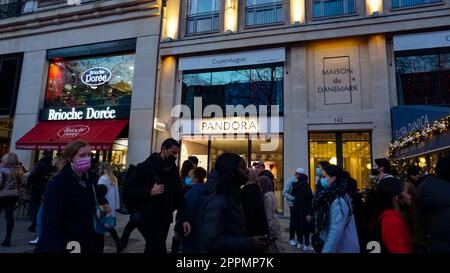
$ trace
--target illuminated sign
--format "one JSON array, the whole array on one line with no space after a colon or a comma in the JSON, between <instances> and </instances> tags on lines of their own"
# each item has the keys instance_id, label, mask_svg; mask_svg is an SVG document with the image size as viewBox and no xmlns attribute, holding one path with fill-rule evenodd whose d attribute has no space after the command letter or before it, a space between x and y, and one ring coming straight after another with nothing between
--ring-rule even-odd
<instances>
[{"instance_id":1,"label":"illuminated sign","mask_svg":"<svg viewBox=\"0 0 450 273\"><path fill-rule=\"evenodd\" d=\"M108 82L110 79L112 75L111 71L109 69L102 67L94 67L83 72L81 76L81 79L84 84L91 86L95 86L102 85Z\"/></svg>"},{"instance_id":2,"label":"illuminated sign","mask_svg":"<svg viewBox=\"0 0 450 273\"><path fill-rule=\"evenodd\" d=\"M103 120L120 119L129 118L130 108L129 106L110 106L106 107L92 107L74 108L76 107L68 108L47 108L42 110L40 114L40 120L54 121L75 120Z\"/></svg>"}]
</instances>

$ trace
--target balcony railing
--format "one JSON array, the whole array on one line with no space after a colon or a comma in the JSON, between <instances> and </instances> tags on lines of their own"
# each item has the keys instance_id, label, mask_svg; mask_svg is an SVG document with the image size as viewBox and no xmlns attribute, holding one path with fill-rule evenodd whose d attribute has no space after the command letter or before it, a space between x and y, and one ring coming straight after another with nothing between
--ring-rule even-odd
<instances>
[{"instance_id":1,"label":"balcony railing","mask_svg":"<svg viewBox=\"0 0 450 273\"><path fill-rule=\"evenodd\" d=\"M261 25L279 23L283 22L283 1L278 1L278 2L266 4L254 5L248 5L246 8L246 26Z\"/></svg>"},{"instance_id":2,"label":"balcony railing","mask_svg":"<svg viewBox=\"0 0 450 273\"><path fill-rule=\"evenodd\" d=\"M425 5L439 3L442 1L440 0L392 0L392 7L393 9L398 8L411 7Z\"/></svg>"},{"instance_id":3,"label":"balcony railing","mask_svg":"<svg viewBox=\"0 0 450 273\"><path fill-rule=\"evenodd\" d=\"M1 4L0 7L0 19L1 19L18 16L22 14L23 1L18 1L16 2L14 2L6 4Z\"/></svg>"},{"instance_id":4,"label":"balcony railing","mask_svg":"<svg viewBox=\"0 0 450 273\"><path fill-rule=\"evenodd\" d=\"M315 18L335 16L351 14L356 12L356 7L355 0L335 0L323 1L315 0L313 4L313 17Z\"/></svg>"},{"instance_id":5,"label":"balcony railing","mask_svg":"<svg viewBox=\"0 0 450 273\"><path fill-rule=\"evenodd\" d=\"M187 24L186 33L188 34L205 32L216 31L219 29L219 11L213 11L215 12L210 12L194 14L190 15L187 16Z\"/></svg>"}]
</instances>

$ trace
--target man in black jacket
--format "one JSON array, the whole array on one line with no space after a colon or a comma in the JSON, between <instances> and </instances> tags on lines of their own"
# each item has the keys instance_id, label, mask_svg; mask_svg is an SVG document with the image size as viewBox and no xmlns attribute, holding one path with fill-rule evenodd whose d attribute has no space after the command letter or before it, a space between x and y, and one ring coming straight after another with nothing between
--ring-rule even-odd
<instances>
[{"instance_id":1,"label":"man in black jacket","mask_svg":"<svg viewBox=\"0 0 450 273\"><path fill-rule=\"evenodd\" d=\"M177 209L182 220L185 237L189 234L191 229L190 225L185 219L185 201L182 190L182 185L178 168L175 163L176 158L180 150L180 145L176 140L169 138L164 141L161 147L161 152L153 154L143 162L137 165L130 179L129 183L124 189L124 196L130 200L135 200L137 209L141 219L140 223L138 227L146 240L145 253L167 253L166 240L170 225L173 220L173 212Z\"/></svg>"},{"instance_id":2,"label":"man in black jacket","mask_svg":"<svg viewBox=\"0 0 450 273\"><path fill-rule=\"evenodd\" d=\"M258 176L267 176L270 180L271 181L273 186L274 186L274 176L271 171L265 169L265 164L259 161L253 163L253 166L258 173Z\"/></svg>"}]
</instances>

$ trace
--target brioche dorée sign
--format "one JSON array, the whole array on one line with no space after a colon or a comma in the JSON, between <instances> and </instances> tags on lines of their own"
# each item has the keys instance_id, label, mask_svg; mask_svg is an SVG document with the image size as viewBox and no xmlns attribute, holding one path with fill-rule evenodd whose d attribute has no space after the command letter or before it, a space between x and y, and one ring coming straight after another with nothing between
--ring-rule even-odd
<instances>
[{"instance_id":1,"label":"brioche dor\u00e9e sign","mask_svg":"<svg viewBox=\"0 0 450 273\"><path fill-rule=\"evenodd\" d=\"M67 126L63 128L57 132L57 135L62 138L73 138L81 136L86 134L90 131L90 127L85 125L76 125L72 126Z\"/></svg>"},{"instance_id":2,"label":"brioche dor\u00e9e sign","mask_svg":"<svg viewBox=\"0 0 450 273\"><path fill-rule=\"evenodd\" d=\"M81 78L82 82L87 85L92 86L96 86L101 85L107 83L110 79L112 75L111 71L109 69L102 67L95 67L87 70L82 73Z\"/></svg>"},{"instance_id":3,"label":"brioche dor\u00e9e sign","mask_svg":"<svg viewBox=\"0 0 450 273\"><path fill-rule=\"evenodd\" d=\"M48 121L83 120L103 120L124 119L129 118L130 109L129 105L127 106L87 107L58 108L48 108L41 110L40 117L40 121Z\"/></svg>"}]
</instances>

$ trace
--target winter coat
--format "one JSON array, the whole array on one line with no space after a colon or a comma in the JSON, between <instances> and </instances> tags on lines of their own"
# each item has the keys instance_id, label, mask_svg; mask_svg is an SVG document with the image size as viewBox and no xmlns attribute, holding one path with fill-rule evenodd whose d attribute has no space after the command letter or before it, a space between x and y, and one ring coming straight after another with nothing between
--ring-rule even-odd
<instances>
[{"instance_id":1,"label":"winter coat","mask_svg":"<svg viewBox=\"0 0 450 273\"><path fill-rule=\"evenodd\" d=\"M296 182L297 182L297 178L295 176L291 176L286 183L286 186L284 187L283 194L289 207L291 207L294 205L295 197L291 195L292 188L292 184Z\"/></svg>"},{"instance_id":2,"label":"winter coat","mask_svg":"<svg viewBox=\"0 0 450 273\"><path fill-rule=\"evenodd\" d=\"M304 180L292 183L292 188L291 195L295 196L295 201L293 207L293 212L291 217L294 217L294 225L295 229L301 233L308 233L310 230L310 225L306 219L307 215L311 215L311 210L313 195L308 182Z\"/></svg>"},{"instance_id":3,"label":"winter coat","mask_svg":"<svg viewBox=\"0 0 450 273\"><path fill-rule=\"evenodd\" d=\"M266 192L263 197L265 213L267 219L268 227L269 234L271 238L275 238L277 240L269 246L269 252L274 253L280 253L285 252L284 244L281 231L281 227L276 211L276 206L274 192Z\"/></svg>"},{"instance_id":4,"label":"winter coat","mask_svg":"<svg viewBox=\"0 0 450 273\"><path fill-rule=\"evenodd\" d=\"M250 236L262 235L266 235L268 232L268 228L267 221L264 209L264 205L260 188L257 183L250 183L243 186L240 196L243 210L244 214L246 234Z\"/></svg>"},{"instance_id":5,"label":"winter coat","mask_svg":"<svg viewBox=\"0 0 450 273\"><path fill-rule=\"evenodd\" d=\"M190 223L191 227L191 233L187 236L183 238L182 244L184 253L197 253L204 252L203 245L201 244L203 233L202 235L202 230L204 223L204 212L207 199L208 198L207 193L206 184L194 184L187 192L185 196L186 200L186 220Z\"/></svg>"}]
</instances>

